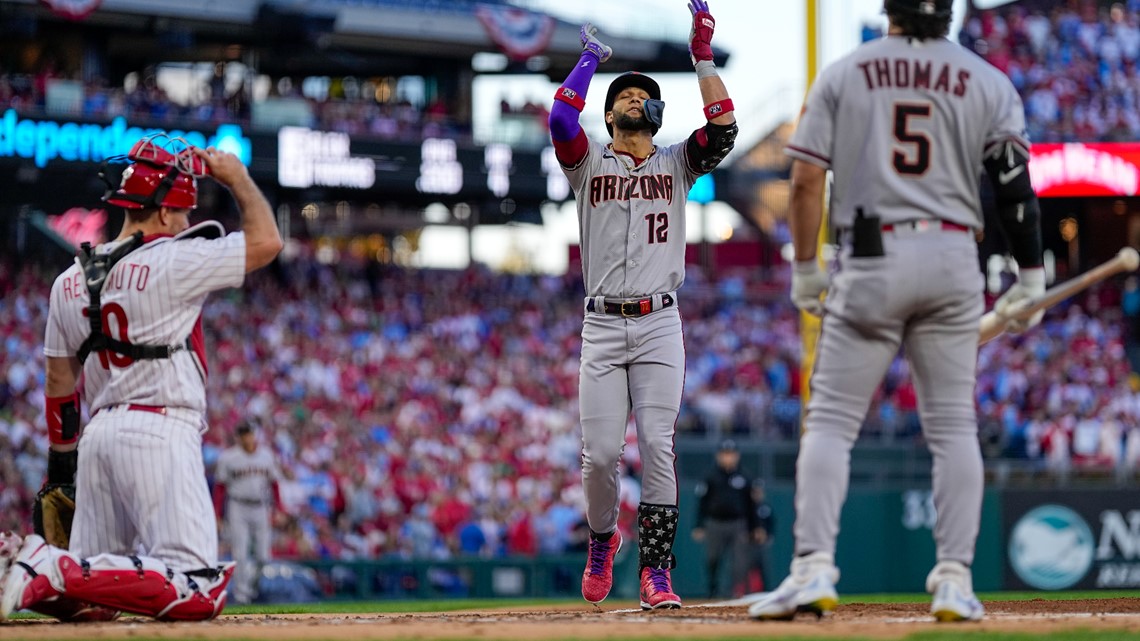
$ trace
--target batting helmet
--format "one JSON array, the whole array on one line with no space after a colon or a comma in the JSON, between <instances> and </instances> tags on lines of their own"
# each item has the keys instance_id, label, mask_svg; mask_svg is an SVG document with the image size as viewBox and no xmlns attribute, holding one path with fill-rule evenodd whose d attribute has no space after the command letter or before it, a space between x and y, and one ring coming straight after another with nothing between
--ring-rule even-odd
<instances>
[{"instance_id":1,"label":"batting helmet","mask_svg":"<svg viewBox=\"0 0 1140 641\"><path fill-rule=\"evenodd\" d=\"M192 153L188 144L180 139L172 139L164 134L155 134L139 140L125 157L112 158L107 162L128 161L130 165L123 171L117 191L109 191L103 198L107 203L129 209L144 209L163 206L178 209L195 209L197 205L197 178L207 175L208 171L203 161ZM181 147L177 153L171 152L167 147Z\"/></svg>"},{"instance_id":2,"label":"batting helmet","mask_svg":"<svg viewBox=\"0 0 1140 641\"><path fill-rule=\"evenodd\" d=\"M885 0L884 9L888 14L894 14L943 19L951 17L953 0Z\"/></svg>"},{"instance_id":3,"label":"batting helmet","mask_svg":"<svg viewBox=\"0 0 1140 641\"><path fill-rule=\"evenodd\" d=\"M626 88L635 87L644 90L649 96L650 100L661 102L661 89L657 82L648 76L635 71L631 71L620 75L611 82L608 89L605 104L605 114L611 111L619 93ZM656 134L661 124L659 109L653 117L648 109L642 110L653 125L651 133ZM606 125L608 133L613 137L613 125L607 121Z\"/></svg>"}]
</instances>

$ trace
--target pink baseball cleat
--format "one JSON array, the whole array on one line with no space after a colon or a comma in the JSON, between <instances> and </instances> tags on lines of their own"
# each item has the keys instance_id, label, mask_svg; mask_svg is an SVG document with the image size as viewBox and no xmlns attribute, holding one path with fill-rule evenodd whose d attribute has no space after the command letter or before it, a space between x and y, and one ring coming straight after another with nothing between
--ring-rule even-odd
<instances>
[{"instance_id":1,"label":"pink baseball cleat","mask_svg":"<svg viewBox=\"0 0 1140 641\"><path fill-rule=\"evenodd\" d=\"M614 559L622 544L622 537L620 531L615 531L608 541L603 541L596 539L591 532L587 564L583 574L582 587L582 594L585 600L591 603L598 603L604 600L611 590L613 581L613 567Z\"/></svg>"}]
</instances>

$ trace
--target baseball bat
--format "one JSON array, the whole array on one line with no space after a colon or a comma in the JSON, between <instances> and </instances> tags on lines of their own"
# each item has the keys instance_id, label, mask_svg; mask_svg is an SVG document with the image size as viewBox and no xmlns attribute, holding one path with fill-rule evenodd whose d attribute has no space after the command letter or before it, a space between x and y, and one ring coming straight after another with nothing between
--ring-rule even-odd
<instances>
[{"instance_id":1,"label":"baseball bat","mask_svg":"<svg viewBox=\"0 0 1140 641\"><path fill-rule=\"evenodd\" d=\"M1020 320L1028 318L1040 310L1050 307L1099 282L1119 273L1133 271L1140 267L1140 253L1129 246L1120 250L1114 258L1076 277L1049 289L1039 296L1022 300L1012 305L1004 316L992 310L981 317L979 329L979 344L983 344L1003 333L1009 320Z\"/></svg>"}]
</instances>

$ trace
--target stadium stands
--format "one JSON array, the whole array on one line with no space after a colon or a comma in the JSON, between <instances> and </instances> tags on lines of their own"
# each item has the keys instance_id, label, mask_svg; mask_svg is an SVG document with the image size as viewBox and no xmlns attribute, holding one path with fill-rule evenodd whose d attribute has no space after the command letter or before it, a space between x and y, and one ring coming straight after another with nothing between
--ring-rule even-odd
<instances>
[{"instance_id":1,"label":"stadium stands","mask_svg":"<svg viewBox=\"0 0 1140 641\"><path fill-rule=\"evenodd\" d=\"M575 414L582 286L577 276L513 276L475 268L464 271L404 271L343 256L334 264L319 262L305 247L297 258L251 278L244 289L215 297L203 314L210 348L210 422L205 455L211 465L240 419L256 419L286 468L275 555L281 559L344 558L437 558L564 552L580 544L579 433ZM1005 337L983 347L979 359L979 417L986 456L1020 460L1045 471L1132 470L1140 463L1140 394L1129 372L1120 290L1107 286L1048 316L1043 326L1023 338ZM730 431L746 442L790 442L797 435L799 342L795 312L781 294L741 273L706 281L697 272L682 294L689 358L680 438L713 438ZM0 264L0 436L0 529L25 523L32 496L42 482L46 441L42 413L42 338L51 274ZM873 406L863 438L896 443L920 442L914 395L903 361L897 361ZM623 475L623 526L629 528L639 494L636 478ZM629 471L639 466L634 442L625 451Z\"/></svg>"},{"instance_id":2,"label":"stadium stands","mask_svg":"<svg viewBox=\"0 0 1140 641\"><path fill-rule=\"evenodd\" d=\"M206 123L215 125L233 123L257 127L258 121L251 117L254 106L246 89L228 92L203 79L198 90L189 93L203 97L183 105L173 101L158 84L151 82L135 82L129 91L123 87L109 87L100 78L86 84L58 77L46 69L34 74L0 73L0 103L25 115L49 114L101 120L122 116L136 122L178 127ZM285 96L303 100L309 122L297 123L327 131L336 131L385 140L419 141L426 137L445 137L460 139L471 134L470 123L461 123L443 101L434 100L424 105L416 105L407 100L375 101L375 91L356 91L349 97L341 93L316 98L301 96L297 84L287 79L275 79L270 97L279 98L278 86L288 88ZM62 84L75 85L76 97L71 101L52 104L48 98L51 88Z\"/></svg>"},{"instance_id":3,"label":"stadium stands","mask_svg":"<svg viewBox=\"0 0 1140 641\"><path fill-rule=\"evenodd\" d=\"M959 37L962 44L972 49L1010 77L1025 102L1030 139L1036 142L1099 141L1130 141L1140 139L1140 73L1137 62L1140 57L1140 4L1133 0L1111 4L1087 1L1062 3L1028 0L985 11L973 11L967 18Z\"/></svg>"}]
</instances>

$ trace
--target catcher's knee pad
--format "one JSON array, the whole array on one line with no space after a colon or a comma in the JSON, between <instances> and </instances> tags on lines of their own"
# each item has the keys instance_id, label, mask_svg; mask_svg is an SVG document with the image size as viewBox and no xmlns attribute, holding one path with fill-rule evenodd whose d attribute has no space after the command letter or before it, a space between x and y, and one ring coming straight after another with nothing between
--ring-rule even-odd
<instances>
[{"instance_id":1,"label":"catcher's knee pad","mask_svg":"<svg viewBox=\"0 0 1140 641\"><path fill-rule=\"evenodd\" d=\"M223 610L226 599L226 589L233 572L233 563L228 564L217 570L203 570L195 576L173 571L157 560L111 555L101 555L88 560L78 560L70 556L59 557L58 566L65 587L64 592L69 597L110 608L157 618L161 620L182 620L187 621L212 619Z\"/></svg>"}]
</instances>

